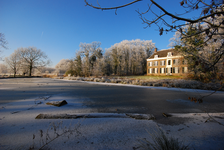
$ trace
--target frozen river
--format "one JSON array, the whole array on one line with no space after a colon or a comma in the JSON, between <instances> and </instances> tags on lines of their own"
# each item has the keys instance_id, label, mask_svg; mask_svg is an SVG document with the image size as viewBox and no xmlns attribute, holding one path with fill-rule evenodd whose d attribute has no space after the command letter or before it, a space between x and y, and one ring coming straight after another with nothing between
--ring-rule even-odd
<instances>
[{"instance_id":1,"label":"frozen river","mask_svg":"<svg viewBox=\"0 0 224 150\"><path fill-rule=\"evenodd\" d=\"M203 95L208 95L209 91L195 90L173 89L174 90L160 88L133 86L116 85L108 84L96 84L84 82L63 80L44 78L17 78L15 79L0 79L0 104L8 103L14 101L37 97L45 96L49 96L62 95L79 100L87 107L92 109L92 112L123 113L136 113L153 114L158 120L163 119L162 113L188 113L211 112L223 112L224 104L224 92L218 92L211 96L204 98L202 104L195 103L188 100L188 97L199 97Z\"/></svg>"}]
</instances>

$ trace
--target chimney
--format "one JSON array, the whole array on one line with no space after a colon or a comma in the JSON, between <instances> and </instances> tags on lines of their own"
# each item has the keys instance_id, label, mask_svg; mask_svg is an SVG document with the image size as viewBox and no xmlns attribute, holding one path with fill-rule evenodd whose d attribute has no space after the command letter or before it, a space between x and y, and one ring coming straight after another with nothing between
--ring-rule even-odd
<instances>
[{"instance_id":1,"label":"chimney","mask_svg":"<svg viewBox=\"0 0 224 150\"><path fill-rule=\"evenodd\" d=\"M157 48L155 48L154 53L158 52L157 51Z\"/></svg>"}]
</instances>

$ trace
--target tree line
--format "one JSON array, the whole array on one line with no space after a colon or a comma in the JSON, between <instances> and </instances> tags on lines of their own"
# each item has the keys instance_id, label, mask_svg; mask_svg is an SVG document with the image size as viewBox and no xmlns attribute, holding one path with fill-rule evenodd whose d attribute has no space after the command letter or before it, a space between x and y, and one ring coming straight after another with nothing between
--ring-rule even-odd
<instances>
[{"instance_id":1,"label":"tree line","mask_svg":"<svg viewBox=\"0 0 224 150\"><path fill-rule=\"evenodd\" d=\"M114 75L138 75L145 74L147 70L147 58L150 57L155 47L155 43L152 42L152 40L141 40L137 39L132 41L124 40L115 44L103 52L100 42L84 43L79 44L80 49L76 51L75 59L68 61L70 60L64 60L59 62L56 66L57 69L63 70L67 69L66 75L67 74L78 76L91 76Z\"/></svg>"}]
</instances>

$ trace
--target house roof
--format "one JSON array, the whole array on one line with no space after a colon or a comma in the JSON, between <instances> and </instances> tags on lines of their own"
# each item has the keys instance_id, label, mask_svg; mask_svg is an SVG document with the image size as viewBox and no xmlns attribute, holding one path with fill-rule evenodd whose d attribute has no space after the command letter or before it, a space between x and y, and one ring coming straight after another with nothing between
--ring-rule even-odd
<instances>
[{"instance_id":1,"label":"house roof","mask_svg":"<svg viewBox=\"0 0 224 150\"><path fill-rule=\"evenodd\" d=\"M158 55L159 58L163 57L167 57L168 52L172 52L172 56L179 56L178 52L176 50L172 49L168 49L164 50L161 50L154 53L153 52L153 56L152 54L148 59L153 59L155 55Z\"/></svg>"}]
</instances>

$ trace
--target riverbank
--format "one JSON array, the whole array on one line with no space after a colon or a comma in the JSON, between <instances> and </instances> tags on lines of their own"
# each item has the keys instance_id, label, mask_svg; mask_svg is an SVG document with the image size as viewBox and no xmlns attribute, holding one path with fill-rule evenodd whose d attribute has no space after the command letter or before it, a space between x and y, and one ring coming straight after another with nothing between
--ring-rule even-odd
<instances>
[{"instance_id":1,"label":"riverbank","mask_svg":"<svg viewBox=\"0 0 224 150\"><path fill-rule=\"evenodd\" d=\"M195 89L219 91L224 91L224 86L219 83L205 83L198 81L194 80L176 79L157 79L143 80L139 79L121 78L111 78L105 77L99 78L89 77L91 78L85 77L56 77L56 79L62 79L71 80L84 81L99 82L108 83L127 84L133 85L148 86L159 87L178 88Z\"/></svg>"}]
</instances>

